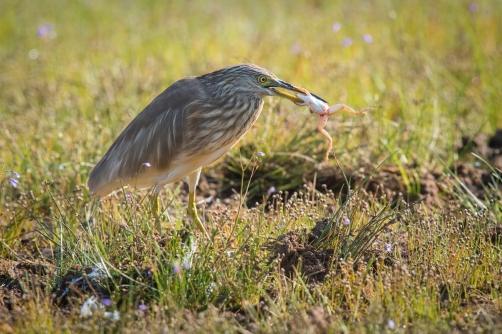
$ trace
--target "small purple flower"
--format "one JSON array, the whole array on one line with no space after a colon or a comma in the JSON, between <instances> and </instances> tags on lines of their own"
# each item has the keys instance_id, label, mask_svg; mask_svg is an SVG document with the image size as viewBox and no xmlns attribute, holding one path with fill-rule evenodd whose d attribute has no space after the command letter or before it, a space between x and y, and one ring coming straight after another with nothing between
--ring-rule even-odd
<instances>
[{"instance_id":1,"label":"small purple flower","mask_svg":"<svg viewBox=\"0 0 502 334\"><path fill-rule=\"evenodd\" d=\"M393 320L389 319L388 318L387 323L388 327L391 329L395 329L395 324Z\"/></svg>"},{"instance_id":2,"label":"small purple flower","mask_svg":"<svg viewBox=\"0 0 502 334\"><path fill-rule=\"evenodd\" d=\"M151 167L151 164L149 162L145 162L141 165L148 167Z\"/></svg>"},{"instance_id":3,"label":"small purple flower","mask_svg":"<svg viewBox=\"0 0 502 334\"><path fill-rule=\"evenodd\" d=\"M272 186L268 189L267 193L269 196L275 192L276 190L277 189L273 186Z\"/></svg>"},{"instance_id":4,"label":"small purple flower","mask_svg":"<svg viewBox=\"0 0 502 334\"><path fill-rule=\"evenodd\" d=\"M109 298L104 298L101 300L101 304L106 306L110 306L112 304L112 300Z\"/></svg>"},{"instance_id":5,"label":"small purple flower","mask_svg":"<svg viewBox=\"0 0 502 334\"><path fill-rule=\"evenodd\" d=\"M11 183L14 188L17 188L19 180L18 182L18 180L13 178L9 178L10 183Z\"/></svg>"},{"instance_id":6,"label":"small purple flower","mask_svg":"<svg viewBox=\"0 0 502 334\"><path fill-rule=\"evenodd\" d=\"M349 225L350 223L350 219L349 218L345 218L344 223L345 225Z\"/></svg>"},{"instance_id":7,"label":"small purple flower","mask_svg":"<svg viewBox=\"0 0 502 334\"><path fill-rule=\"evenodd\" d=\"M173 270L175 274L180 274L182 270L182 268L178 265L180 264L174 264L173 266Z\"/></svg>"},{"instance_id":8,"label":"small purple flower","mask_svg":"<svg viewBox=\"0 0 502 334\"><path fill-rule=\"evenodd\" d=\"M368 44L372 43L373 41L373 39L371 35L367 33L365 34L363 34L363 41Z\"/></svg>"},{"instance_id":9,"label":"small purple flower","mask_svg":"<svg viewBox=\"0 0 502 334\"><path fill-rule=\"evenodd\" d=\"M392 248L392 245L389 243L385 243L385 247L387 252L391 252Z\"/></svg>"},{"instance_id":10,"label":"small purple flower","mask_svg":"<svg viewBox=\"0 0 502 334\"><path fill-rule=\"evenodd\" d=\"M11 171L14 175L15 177L19 179L21 177L20 174L15 171Z\"/></svg>"},{"instance_id":11,"label":"small purple flower","mask_svg":"<svg viewBox=\"0 0 502 334\"><path fill-rule=\"evenodd\" d=\"M257 152L257 154L261 156L265 156L265 153L261 151Z\"/></svg>"},{"instance_id":12,"label":"small purple flower","mask_svg":"<svg viewBox=\"0 0 502 334\"><path fill-rule=\"evenodd\" d=\"M37 30L37 36L41 38L48 36L49 34L53 29L53 25L51 24L46 24L39 26Z\"/></svg>"},{"instance_id":13,"label":"small purple flower","mask_svg":"<svg viewBox=\"0 0 502 334\"><path fill-rule=\"evenodd\" d=\"M348 46L352 45L352 39L349 37L347 37L343 40L342 45L345 47L350 47Z\"/></svg>"},{"instance_id":14,"label":"small purple flower","mask_svg":"<svg viewBox=\"0 0 502 334\"><path fill-rule=\"evenodd\" d=\"M145 311L147 310L147 306L144 304L142 303L138 305L138 310L141 311Z\"/></svg>"},{"instance_id":15,"label":"small purple flower","mask_svg":"<svg viewBox=\"0 0 502 334\"><path fill-rule=\"evenodd\" d=\"M291 51L292 53L297 55L300 54L301 50L302 50L301 46L297 43L294 43L291 47Z\"/></svg>"},{"instance_id":16,"label":"small purple flower","mask_svg":"<svg viewBox=\"0 0 502 334\"><path fill-rule=\"evenodd\" d=\"M341 24L339 22L335 22L332 26L332 30L335 32L339 32L341 28Z\"/></svg>"},{"instance_id":17,"label":"small purple flower","mask_svg":"<svg viewBox=\"0 0 502 334\"><path fill-rule=\"evenodd\" d=\"M471 2L469 6L469 10L472 14L473 13L477 12L478 8L478 7L477 3L472 2L472 4Z\"/></svg>"},{"instance_id":18,"label":"small purple flower","mask_svg":"<svg viewBox=\"0 0 502 334\"><path fill-rule=\"evenodd\" d=\"M131 199L134 197L130 194L127 194L125 195L126 199Z\"/></svg>"},{"instance_id":19,"label":"small purple flower","mask_svg":"<svg viewBox=\"0 0 502 334\"><path fill-rule=\"evenodd\" d=\"M191 269L192 265L192 263L188 261L187 261L183 263L183 267L186 271L187 270Z\"/></svg>"}]
</instances>

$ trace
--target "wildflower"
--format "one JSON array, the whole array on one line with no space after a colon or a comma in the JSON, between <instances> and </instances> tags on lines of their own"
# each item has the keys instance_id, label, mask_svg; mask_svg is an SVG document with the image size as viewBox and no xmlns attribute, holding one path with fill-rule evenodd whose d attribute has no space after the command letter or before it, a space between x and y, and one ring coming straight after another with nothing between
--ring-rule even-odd
<instances>
[{"instance_id":1,"label":"wildflower","mask_svg":"<svg viewBox=\"0 0 502 334\"><path fill-rule=\"evenodd\" d=\"M302 48L301 47L298 43L294 43L291 47L291 51L292 53L298 55L296 54L300 54Z\"/></svg>"},{"instance_id":2,"label":"wildflower","mask_svg":"<svg viewBox=\"0 0 502 334\"><path fill-rule=\"evenodd\" d=\"M45 24L40 26L39 26L37 30L37 36L41 38L48 37L53 30L53 25L51 24Z\"/></svg>"},{"instance_id":3,"label":"wildflower","mask_svg":"<svg viewBox=\"0 0 502 334\"><path fill-rule=\"evenodd\" d=\"M391 329L395 329L395 324L393 320L389 319L388 318L387 323L388 327Z\"/></svg>"},{"instance_id":4,"label":"wildflower","mask_svg":"<svg viewBox=\"0 0 502 334\"><path fill-rule=\"evenodd\" d=\"M151 167L151 164L149 162L145 162L141 165L148 167Z\"/></svg>"},{"instance_id":5,"label":"wildflower","mask_svg":"<svg viewBox=\"0 0 502 334\"><path fill-rule=\"evenodd\" d=\"M92 315L93 314L93 310L97 310L100 308L96 302L96 299L98 299L94 296L92 296L86 300L83 304L80 310L81 317L87 317Z\"/></svg>"},{"instance_id":6,"label":"wildflower","mask_svg":"<svg viewBox=\"0 0 502 334\"><path fill-rule=\"evenodd\" d=\"M345 225L349 225L350 223L350 219L349 218L345 218L344 223Z\"/></svg>"},{"instance_id":7,"label":"wildflower","mask_svg":"<svg viewBox=\"0 0 502 334\"><path fill-rule=\"evenodd\" d=\"M192 263L188 261L187 261L183 263L183 267L186 271L187 270L191 269L192 265Z\"/></svg>"},{"instance_id":8,"label":"wildflower","mask_svg":"<svg viewBox=\"0 0 502 334\"><path fill-rule=\"evenodd\" d=\"M332 26L332 30L335 32L339 32L341 28L341 24L339 22L335 22Z\"/></svg>"},{"instance_id":9,"label":"wildflower","mask_svg":"<svg viewBox=\"0 0 502 334\"><path fill-rule=\"evenodd\" d=\"M261 151L257 152L257 154L261 156L265 156L265 153Z\"/></svg>"},{"instance_id":10,"label":"wildflower","mask_svg":"<svg viewBox=\"0 0 502 334\"><path fill-rule=\"evenodd\" d=\"M391 252L392 248L392 245L389 243L385 243L386 250L387 252Z\"/></svg>"},{"instance_id":11,"label":"wildflower","mask_svg":"<svg viewBox=\"0 0 502 334\"><path fill-rule=\"evenodd\" d=\"M363 41L368 44L372 43L373 41L373 39L371 35L367 33L365 34L363 34Z\"/></svg>"},{"instance_id":12,"label":"wildflower","mask_svg":"<svg viewBox=\"0 0 502 334\"><path fill-rule=\"evenodd\" d=\"M18 180L13 178L9 178L9 180L14 188L17 188L19 180L18 182Z\"/></svg>"},{"instance_id":13,"label":"wildflower","mask_svg":"<svg viewBox=\"0 0 502 334\"><path fill-rule=\"evenodd\" d=\"M139 311L143 311L147 310L147 306L142 302L142 303L138 305L138 309Z\"/></svg>"},{"instance_id":14,"label":"wildflower","mask_svg":"<svg viewBox=\"0 0 502 334\"><path fill-rule=\"evenodd\" d=\"M275 192L276 190L277 189L273 186L272 186L268 189L267 193L269 196Z\"/></svg>"},{"instance_id":15,"label":"wildflower","mask_svg":"<svg viewBox=\"0 0 502 334\"><path fill-rule=\"evenodd\" d=\"M118 311L116 310L112 311L114 312L104 312L104 317L108 318L116 322L120 320L120 315Z\"/></svg>"},{"instance_id":16,"label":"wildflower","mask_svg":"<svg viewBox=\"0 0 502 334\"><path fill-rule=\"evenodd\" d=\"M131 194L127 194L125 195L126 199L132 199L133 198Z\"/></svg>"},{"instance_id":17,"label":"wildflower","mask_svg":"<svg viewBox=\"0 0 502 334\"><path fill-rule=\"evenodd\" d=\"M112 304L112 300L109 298L104 298L101 300L101 304L106 306L110 306Z\"/></svg>"},{"instance_id":18,"label":"wildflower","mask_svg":"<svg viewBox=\"0 0 502 334\"><path fill-rule=\"evenodd\" d=\"M173 270L175 274L177 274L181 273L182 269L179 265L180 264L174 264L173 266Z\"/></svg>"},{"instance_id":19,"label":"wildflower","mask_svg":"<svg viewBox=\"0 0 502 334\"><path fill-rule=\"evenodd\" d=\"M19 179L20 178L20 174L15 171L11 171L14 175L15 177Z\"/></svg>"},{"instance_id":20,"label":"wildflower","mask_svg":"<svg viewBox=\"0 0 502 334\"><path fill-rule=\"evenodd\" d=\"M349 47L352 43L352 39L349 37L347 37L343 40L342 45L345 47Z\"/></svg>"}]
</instances>

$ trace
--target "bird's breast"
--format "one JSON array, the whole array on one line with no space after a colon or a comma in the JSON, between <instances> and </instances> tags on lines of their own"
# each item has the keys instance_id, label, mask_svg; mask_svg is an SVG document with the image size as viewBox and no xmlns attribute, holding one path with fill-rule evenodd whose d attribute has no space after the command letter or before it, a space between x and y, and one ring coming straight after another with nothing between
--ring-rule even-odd
<instances>
[{"instance_id":1,"label":"bird's breast","mask_svg":"<svg viewBox=\"0 0 502 334\"><path fill-rule=\"evenodd\" d=\"M246 103L236 104L231 108L222 107L213 109L197 115L198 116L189 119L196 124L190 128L194 129L185 137L186 151L192 154L209 154L224 146L235 144L249 129L257 120L261 112L263 105L263 98L258 100L251 100Z\"/></svg>"}]
</instances>

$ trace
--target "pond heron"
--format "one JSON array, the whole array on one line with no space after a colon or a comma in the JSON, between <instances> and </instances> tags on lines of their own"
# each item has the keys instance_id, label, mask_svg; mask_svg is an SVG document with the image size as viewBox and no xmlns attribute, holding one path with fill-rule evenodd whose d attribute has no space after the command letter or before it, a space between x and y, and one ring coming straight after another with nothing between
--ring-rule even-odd
<instances>
[{"instance_id":1,"label":"pond heron","mask_svg":"<svg viewBox=\"0 0 502 334\"><path fill-rule=\"evenodd\" d=\"M152 188L155 194L154 214L157 219L157 228L161 233L161 223L159 217L158 193L165 184L174 183L184 178L189 185L188 212L196 225L202 232L208 235L196 211L195 193L202 168L210 164L225 154L239 141L255 122L261 113L265 96L279 96L295 102L304 102L295 95L302 90L279 79L272 72L253 64L238 64L196 77L188 77L175 82L154 99L143 111L136 116L114 142L103 157L92 170L87 181L87 187L92 194L98 197L106 196L123 187L134 187L139 189Z\"/></svg>"}]
</instances>

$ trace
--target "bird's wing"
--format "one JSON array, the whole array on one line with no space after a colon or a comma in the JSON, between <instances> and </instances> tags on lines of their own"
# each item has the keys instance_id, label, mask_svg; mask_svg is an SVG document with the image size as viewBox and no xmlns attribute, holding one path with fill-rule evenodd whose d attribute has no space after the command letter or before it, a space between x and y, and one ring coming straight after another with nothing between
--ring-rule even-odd
<instances>
[{"instance_id":1,"label":"bird's wing","mask_svg":"<svg viewBox=\"0 0 502 334\"><path fill-rule=\"evenodd\" d=\"M183 150L187 129L192 128L190 114L200 112L201 105L195 102L212 100L207 95L207 91L196 78L190 77L174 83L153 100L125 129L115 141L104 156L97 164L91 172L87 182L87 186L91 193L99 197L106 196L121 186L131 185L140 188L145 188L153 186L164 175L168 174L173 165L179 165L179 159Z\"/></svg>"}]
</instances>

